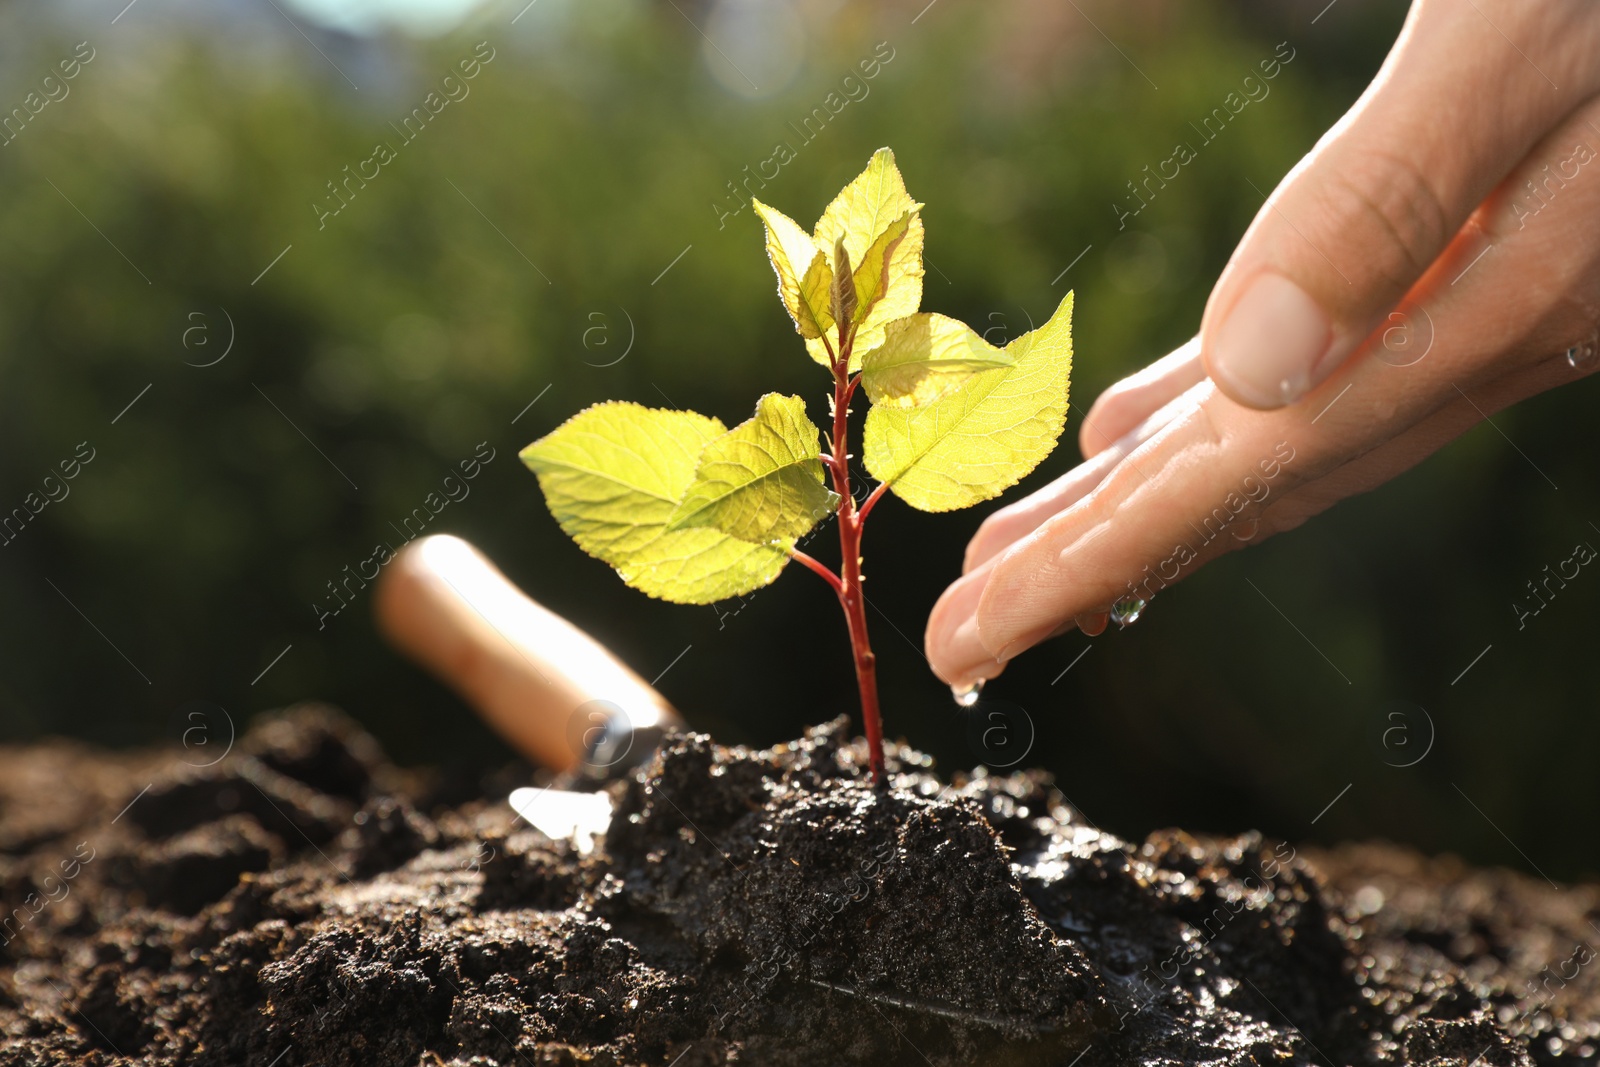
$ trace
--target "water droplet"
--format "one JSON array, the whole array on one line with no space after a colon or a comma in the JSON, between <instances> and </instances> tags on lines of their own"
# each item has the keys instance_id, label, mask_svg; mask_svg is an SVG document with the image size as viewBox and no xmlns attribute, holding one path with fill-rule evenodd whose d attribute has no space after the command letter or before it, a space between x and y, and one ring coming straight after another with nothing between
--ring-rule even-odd
<instances>
[{"instance_id":1,"label":"water droplet","mask_svg":"<svg viewBox=\"0 0 1600 1067\"><path fill-rule=\"evenodd\" d=\"M1235 539L1242 541L1250 541L1256 536L1259 530L1259 520L1252 518L1235 522L1229 526L1230 531Z\"/></svg>"},{"instance_id":2,"label":"water droplet","mask_svg":"<svg viewBox=\"0 0 1600 1067\"><path fill-rule=\"evenodd\" d=\"M1134 596L1128 596L1120 599L1113 604L1110 613L1110 619L1120 627L1126 627L1137 621L1142 615L1147 606L1147 600Z\"/></svg>"},{"instance_id":3,"label":"water droplet","mask_svg":"<svg viewBox=\"0 0 1600 1067\"><path fill-rule=\"evenodd\" d=\"M984 686L984 680L981 679L966 685L951 685L952 697L957 705L964 708L970 708L977 704Z\"/></svg>"},{"instance_id":4,"label":"water droplet","mask_svg":"<svg viewBox=\"0 0 1600 1067\"><path fill-rule=\"evenodd\" d=\"M1567 361L1572 368L1577 369L1586 367L1593 362L1600 353L1600 329L1582 342L1567 349L1565 355Z\"/></svg>"},{"instance_id":5,"label":"water droplet","mask_svg":"<svg viewBox=\"0 0 1600 1067\"><path fill-rule=\"evenodd\" d=\"M1293 377L1282 379L1279 384L1279 391L1282 401L1286 405L1295 403L1309 391L1311 385L1308 373L1298 372Z\"/></svg>"}]
</instances>

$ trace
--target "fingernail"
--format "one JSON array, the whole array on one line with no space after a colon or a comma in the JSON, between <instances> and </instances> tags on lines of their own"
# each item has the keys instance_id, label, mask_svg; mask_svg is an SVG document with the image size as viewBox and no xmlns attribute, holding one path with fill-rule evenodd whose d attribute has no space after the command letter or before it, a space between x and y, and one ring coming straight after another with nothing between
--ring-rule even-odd
<instances>
[{"instance_id":1,"label":"fingernail","mask_svg":"<svg viewBox=\"0 0 1600 1067\"><path fill-rule=\"evenodd\" d=\"M1219 327L1210 357L1210 368L1226 391L1251 406L1266 409L1292 404L1314 386L1313 373L1330 369L1322 365L1332 341L1331 321L1317 303L1295 283L1276 273L1264 271L1251 280Z\"/></svg>"}]
</instances>

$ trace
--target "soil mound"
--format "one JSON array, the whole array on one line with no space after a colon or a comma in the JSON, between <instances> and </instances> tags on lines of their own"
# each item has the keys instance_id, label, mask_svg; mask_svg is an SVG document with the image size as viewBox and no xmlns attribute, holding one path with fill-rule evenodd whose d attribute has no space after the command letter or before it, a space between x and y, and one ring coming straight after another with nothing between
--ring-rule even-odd
<instances>
[{"instance_id":1,"label":"soil mound","mask_svg":"<svg viewBox=\"0 0 1600 1067\"><path fill-rule=\"evenodd\" d=\"M1594 972L1600 889L1563 889L1384 846L1355 846L1311 857L1254 834L1211 840L1167 830L1130 844L1089 824L1040 773L936 777L915 751L891 750L892 789L874 791L842 719L768 751L720 747L703 735L678 735L611 792L617 808L609 835L587 856L526 826L503 803L512 776L462 791L392 767L369 736L333 710L306 706L260 720L224 760L197 768L171 750L112 755L61 742L0 752L0 1065L302 1065L807 1064L1430 1064L1592 1063L1600 1046L1600 983Z\"/></svg>"}]
</instances>

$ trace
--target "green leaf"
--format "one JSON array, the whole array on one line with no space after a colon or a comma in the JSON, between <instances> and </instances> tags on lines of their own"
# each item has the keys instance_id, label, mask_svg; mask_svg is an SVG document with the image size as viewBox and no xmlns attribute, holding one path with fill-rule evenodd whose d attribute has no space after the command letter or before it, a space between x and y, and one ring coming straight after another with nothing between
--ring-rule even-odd
<instances>
[{"instance_id":1,"label":"green leaf","mask_svg":"<svg viewBox=\"0 0 1600 1067\"><path fill-rule=\"evenodd\" d=\"M701 451L727 431L721 421L691 412L652 409L628 402L607 402L587 408L523 450L520 457L536 474L554 518L583 550L613 566L626 583L652 596L681 603L703 604L749 592L772 582L787 563L786 547L751 544L710 528L668 530L667 523L693 481Z\"/></svg>"},{"instance_id":2,"label":"green leaf","mask_svg":"<svg viewBox=\"0 0 1600 1067\"><path fill-rule=\"evenodd\" d=\"M707 444L701 454L694 481L667 524L668 531L707 526L742 540L763 543L801 537L838 508L839 496L824 486L825 471L820 459L820 432L807 416L801 397L768 393L759 400L755 416Z\"/></svg>"},{"instance_id":3,"label":"green leaf","mask_svg":"<svg viewBox=\"0 0 1600 1067\"><path fill-rule=\"evenodd\" d=\"M867 251L863 259L855 269L853 277L856 299L856 309L852 321L862 323L878 303L886 295L892 276L891 264L895 253L903 242L916 215L914 212L908 212L889 225Z\"/></svg>"},{"instance_id":4,"label":"green leaf","mask_svg":"<svg viewBox=\"0 0 1600 1067\"><path fill-rule=\"evenodd\" d=\"M863 357L861 382L873 404L894 407L912 407L928 404L949 392L977 373L1015 365L1013 357L989 344L965 324L937 313L919 313L889 324L883 344Z\"/></svg>"},{"instance_id":5,"label":"green leaf","mask_svg":"<svg viewBox=\"0 0 1600 1067\"><path fill-rule=\"evenodd\" d=\"M814 230L815 246L829 251L841 236L853 262L864 262L867 251L893 223L908 212L917 211L922 206L909 196L890 149L882 147L873 154L865 170L845 187L823 213Z\"/></svg>"},{"instance_id":6,"label":"green leaf","mask_svg":"<svg viewBox=\"0 0 1600 1067\"><path fill-rule=\"evenodd\" d=\"M869 251L904 216L909 215L904 235L889 253L886 282L881 288L880 298L864 314L857 328L850 369L858 369L864 354L882 343L885 325L916 311L921 304L923 268L922 257L924 234L919 212L922 205L909 196L891 150L883 148L874 153L864 171L840 192L818 221L814 233L814 244L830 256L836 240L842 237L851 263L866 266ZM807 346L813 358L826 367L830 364L821 339L807 339ZM856 271L858 296L862 291L860 270Z\"/></svg>"},{"instance_id":7,"label":"green leaf","mask_svg":"<svg viewBox=\"0 0 1600 1067\"><path fill-rule=\"evenodd\" d=\"M978 373L932 403L917 408L872 407L865 425L864 460L867 470L913 507L934 512L963 508L997 496L1030 472L1053 450L1065 424L1072 354L1071 325L1073 294L1069 292L1049 321L1039 329L1012 341L1005 350L1015 365Z\"/></svg>"},{"instance_id":8,"label":"green leaf","mask_svg":"<svg viewBox=\"0 0 1600 1067\"><path fill-rule=\"evenodd\" d=\"M827 258L800 226L782 213L754 199L752 205L765 224L767 252L778 279L780 297L802 337L813 339L820 337L835 324L830 309L833 274Z\"/></svg>"}]
</instances>

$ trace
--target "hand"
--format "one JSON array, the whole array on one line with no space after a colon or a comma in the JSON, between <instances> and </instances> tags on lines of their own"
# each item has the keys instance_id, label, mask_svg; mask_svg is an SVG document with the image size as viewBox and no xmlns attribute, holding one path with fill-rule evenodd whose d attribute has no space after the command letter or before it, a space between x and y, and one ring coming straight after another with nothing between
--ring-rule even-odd
<instances>
[{"instance_id":1,"label":"hand","mask_svg":"<svg viewBox=\"0 0 1600 1067\"><path fill-rule=\"evenodd\" d=\"M1586 0L1517 4L1504 0L1419 0L1376 80L1348 114L1283 181L1264 205L1211 293L1198 339L1104 393L1079 430L1086 462L1035 494L992 514L969 544L962 577L945 592L929 617L925 648L936 674L954 685L994 676L1019 652L1075 625L1092 635L1104 628L1111 604L1128 595L1147 599L1217 556L1296 526L1339 501L1395 477L1489 415L1517 401L1595 371L1600 294L1600 7Z\"/></svg>"}]
</instances>

